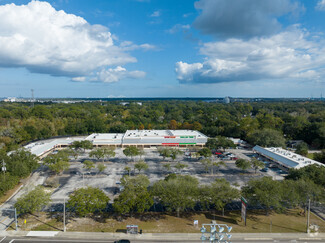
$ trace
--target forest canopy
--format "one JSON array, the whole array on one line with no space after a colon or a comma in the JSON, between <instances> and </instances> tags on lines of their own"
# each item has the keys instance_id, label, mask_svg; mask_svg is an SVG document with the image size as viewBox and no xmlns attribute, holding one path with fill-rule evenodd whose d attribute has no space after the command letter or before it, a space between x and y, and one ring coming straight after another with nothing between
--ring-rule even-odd
<instances>
[{"instance_id":1,"label":"forest canopy","mask_svg":"<svg viewBox=\"0 0 325 243\"><path fill-rule=\"evenodd\" d=\"M51 103L36 103L34 107L27 103L0 103L0 147L8 151L15 149L19 145L24 144L33 140L43 139L56 136L84 135L96 132L108 132L115 133L124 132L128 129L189 129L198 130L211 137L221 136L232 137L237 137L253 143L258 140L256 135L271 134L275 137L282 138L279 144L283 145L284 140L304 140L308 145L318 149L325 149L325 113L324 102L316 101L305 102L299 101L237 103L225 104L201 101L171 100L145 100L140 105L135 102L131 102L127 105L122 105L120 101L95 102L69 104Z\"/></svg>"}]
</instances>

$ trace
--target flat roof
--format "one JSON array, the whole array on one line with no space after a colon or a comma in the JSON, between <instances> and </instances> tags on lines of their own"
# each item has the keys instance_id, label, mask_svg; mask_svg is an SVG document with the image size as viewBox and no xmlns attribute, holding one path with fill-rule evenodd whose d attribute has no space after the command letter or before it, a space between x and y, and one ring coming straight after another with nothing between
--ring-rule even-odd
<instances>
[{"instance_id":1,"label":"flat roof","mask_svg":"<svg viewBox=\"0 0 325 243\"><path fill-rule=\"evenodd\" d=\"M35 155L40 156L54 148L59 145L70 145L74 141L78 141L87 140L91 141L95 145L134 145L138 144L143 145L151 145L155 146L160 145L189 145L202 144L206 143L208 137L201 133L197 131L189 130L127 130L126 133L94 133L86 137L71 137L54 139L44 140L39 141L26 145L25 148Z\"/></svg>"},{"instance_id":2,"label":"flat roof","mask_svg":"<svg viewBox=\"0 0 325 243\"><path fill-rule=\"evenodd\" d=\"M46 140L42 140L37 142L31 143L23 147L28 150L33 154L40 156L45 153L49 151L58 145L68 145L72 143L74 141L83 140L83 138L79 137L67 137L69 138L65 138Z\"/></svg>"},{"instance_id":3,"label":"flat roof","mask_svg":"<svg viewBox=\"0 0 325 243\"><path fill-rule=\"evenodd\" d=\"M203 138L207 138L207 136L195 130L127 130L124 136L125 138L130 137L157 137L176 136L194 136Z\"/></svg>"},{"instance_id":4,"label":"flat roof","mask_svg":"<svg viewBox=\"0 0 325 243\"><path fill-rule=\"evenodd\" d=\"M283 164L284 166L292 168L297 168L297 169L313 164L322 165L320 166L325 166L325 165L319 162L303 156L279 147L276 147L264 148L257 145L252 149L275 160Z\"/></svg>"},{"instance_id":5,"label":"flat roof","mask_svg":"<svg viewBox=\"0 0 325 243\"><path fill-rule=\"evenodd\" d=\"M95 133L93 134L92 134L87 137L86 136L86 140L105 140L118 139L122 139L122 138L124 134L122 133Z\"/></svg>"}]
</instances>

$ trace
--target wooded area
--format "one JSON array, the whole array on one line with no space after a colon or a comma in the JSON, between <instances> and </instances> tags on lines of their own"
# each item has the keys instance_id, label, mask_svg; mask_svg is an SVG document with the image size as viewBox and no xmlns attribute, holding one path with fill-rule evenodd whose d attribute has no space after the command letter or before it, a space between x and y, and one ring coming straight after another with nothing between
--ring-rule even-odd
<instances>
[{"instance_id":1,"label":"wooded area","mask_svg":"<svg viewBox=\"0 0 325 243\"><path fill-rule=\"evenodd\" d=\"M33 107L27 103L0 103L0 146L7 151L13 150L19 145L34 140L48 138L55 136L84 135L96 132L104 133L109 132L124 132L128 129L189 129L198 130L210 137L223 136L241 138L255 144L267 146L275 146L271 141L278 140L277 145L284 145L286 140L303 140L310 146L316 149L325 149L325 112L324 103L315 101L305 102L297 102L293 101L277 102L231 103L232 104L211 103L200 101L165 101L145 101L140 105L131 102L125 106L118 101L65 104L49 103L37 104ZM269 140L261 141L261 136L274 138Z\"/></svg>"}]
</instances>

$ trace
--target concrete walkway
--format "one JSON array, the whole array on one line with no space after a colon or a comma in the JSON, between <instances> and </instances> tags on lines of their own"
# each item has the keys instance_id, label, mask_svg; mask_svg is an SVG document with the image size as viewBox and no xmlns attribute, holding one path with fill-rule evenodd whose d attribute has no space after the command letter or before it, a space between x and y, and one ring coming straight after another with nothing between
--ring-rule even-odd
<instances>
[{"instance_id":1,"label":"concrete walkway","mask_svg":"<svg viewBox=\"0 0 325 243\"><path fill-rule=\"evenodd\" d=\"M31 231L4 231L0 233L1 237L7 236L8 237L23 237L27 236L36 237L50 237L57 238L80 239L80 238L87 239L98 240L102 239L111 240L125 239L136 240L161 240L173 242L174 241L191 241L196 240L200 241L201 234L197 233L147 233L134 235L122 233L109 233L87 232L57 232L53 231L49 232L39 231L41 232ZM259 240L280 240L278 239L287 240L314 240L325 241L325 233L313 233L309 234L301 233L233 233L231 239L244 240L248 241Z\"/></svg>"},{"instance_id":2,"label":"concrete walkway","mask_svg":"<svg viewBox=\"0 0 325 243\"><path fill-rule=\"evenodd\" d=\"M38 170L31 175L22 187L19 188L18 192L8 200L0 206L0 232L6 230L9 225L13 222L14 222L14 205L18 198L29 191L33 190L37 185L41 185L45 182L46 178L40 170Z\"/></svg>"}]
</instances>

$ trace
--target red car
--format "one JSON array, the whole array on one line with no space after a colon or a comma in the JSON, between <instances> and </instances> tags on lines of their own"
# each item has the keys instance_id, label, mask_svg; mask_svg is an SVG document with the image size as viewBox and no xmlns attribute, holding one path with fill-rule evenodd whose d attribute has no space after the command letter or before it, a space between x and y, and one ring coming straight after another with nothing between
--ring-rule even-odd
<instances>
[{"instance_id":1,"label":"red car","mask_svg":"<svg viewBox=\"0 0 325 243\"><path fill-rule=\"evenodd\" d=\"M222 153L220 152L215 152L215 155L222 155Z\"/></svg>"}]
</instances>

